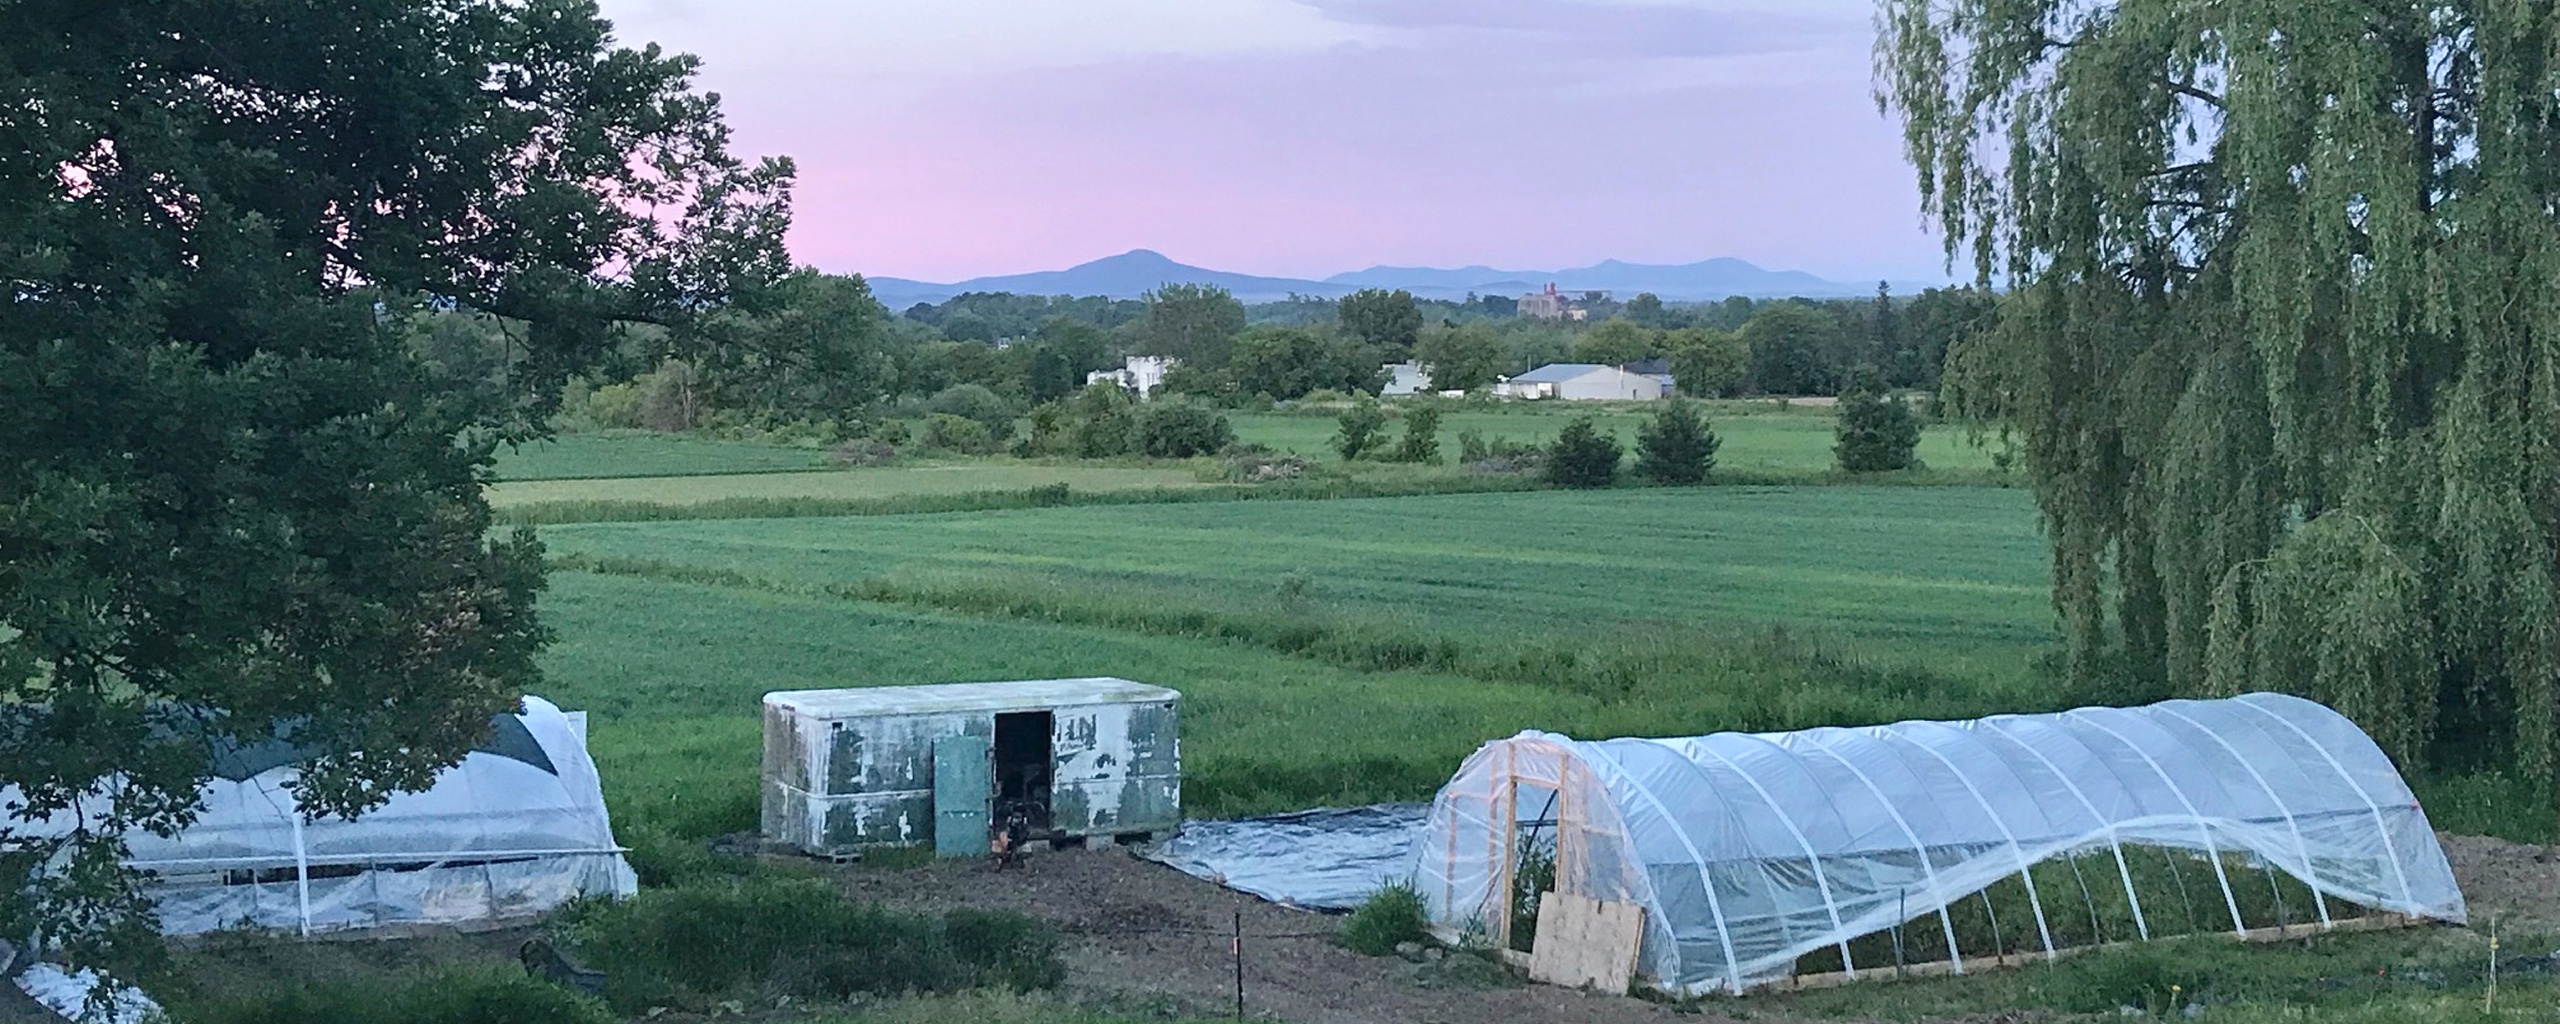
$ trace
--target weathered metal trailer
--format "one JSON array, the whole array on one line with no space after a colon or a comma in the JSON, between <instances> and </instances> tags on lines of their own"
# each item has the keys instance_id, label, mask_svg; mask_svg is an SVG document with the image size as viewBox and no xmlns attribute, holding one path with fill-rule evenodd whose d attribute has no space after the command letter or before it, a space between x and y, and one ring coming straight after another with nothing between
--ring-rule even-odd
<instances>
[{"instance_id":1,"label":"weathered metal trailer","mask_svg":"<svg viewBox=\"0 0 2560 1024\"><path fill-rule=\"evenodd\" d=\"M1171 832L1181 821L1177 691L1116 678L1077 679L774 692L764 696L762 831L767 839L815 856L842 857L870 846L932 844L942 856L984 855L994 823L1015 817L1028 825L1028 838L1064 844L1101 836L1132 841Z\"/></svg>"}]
</instances>

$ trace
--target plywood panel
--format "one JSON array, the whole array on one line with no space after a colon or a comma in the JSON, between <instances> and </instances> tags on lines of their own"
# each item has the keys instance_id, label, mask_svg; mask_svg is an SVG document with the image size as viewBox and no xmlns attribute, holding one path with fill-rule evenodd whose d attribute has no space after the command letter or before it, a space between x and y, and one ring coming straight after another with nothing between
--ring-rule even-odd
<instances>
[{"instance_id":1,"label":"plywood panel","mask_svg":"<svg viewBox=\"0 0 2560 1024\"><path fill-rule=\"evenodd\" d=\"M1529 970L1532 981L1623 994L1633 978L1643 931L1643 909L1638 905L1598 901L1578 896L1550 892L1542 895Z\"/></svg>"}]
</instances>

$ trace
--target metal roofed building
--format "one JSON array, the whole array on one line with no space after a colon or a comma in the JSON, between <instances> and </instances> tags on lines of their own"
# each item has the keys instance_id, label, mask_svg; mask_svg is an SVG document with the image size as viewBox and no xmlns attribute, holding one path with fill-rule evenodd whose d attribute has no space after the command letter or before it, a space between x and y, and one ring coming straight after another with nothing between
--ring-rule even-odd
<instances>
[{"instance_id":1,"label":"metal roofed building","mask_svg":"<svg viewBox=\"0 0 2560 1024\"><path fill-rule=\"evenodd\" d=\"M1496 395L1524 399L1604 400L1656 400L1665 396L1668 376L1656 376L1626 368L1599 364L1558 363L1545 365L1502 382L1495 387Z\"/></svg>"}]
</instances>

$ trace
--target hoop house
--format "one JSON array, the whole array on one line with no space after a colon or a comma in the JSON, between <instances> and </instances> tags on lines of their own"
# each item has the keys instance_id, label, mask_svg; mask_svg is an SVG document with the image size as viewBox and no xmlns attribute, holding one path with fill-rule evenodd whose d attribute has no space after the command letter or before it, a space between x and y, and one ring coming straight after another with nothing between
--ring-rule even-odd
<instances>
[{"instance_id":1,"label":"hoop house","mask_svg":"<svg viewBox=\"0 0 2560 1024\"><path fill-rule=\"evenodd\" d=\"M1684 738L1584 741L1533 731L1482 746L1436 797L1417 854L1415 880L1437 929L1448 935L1484 928L1506 937L1521 830L1552 824L1556 891L1646 908L1640 967L1664 990L1735 992L1788 977L1798 957L1835 947L1854 976L1848 941L1908 921L1956 937L1945 907L2015 875L2035 907L2026 944L2050 955L2054 942L2045 917L2082 897L2037 892L2029 866L2063 856L2110 853L2119 878L2089 877L2089 886L2123 884L2137 924L2143 919L2123 848L2141 844L2193 851L2210 861L2219 891L2200 890L2194 901L2243 930L2224 855L2239 855L2297 878L2316 895L2319 926L2330 924L2331 901L2459 923L2465 904L2424 813L2385 754L2352 722L2324 706L2292 696L2256 694L2227 699L1944 722Z\"/></svg>"}]
</instances>

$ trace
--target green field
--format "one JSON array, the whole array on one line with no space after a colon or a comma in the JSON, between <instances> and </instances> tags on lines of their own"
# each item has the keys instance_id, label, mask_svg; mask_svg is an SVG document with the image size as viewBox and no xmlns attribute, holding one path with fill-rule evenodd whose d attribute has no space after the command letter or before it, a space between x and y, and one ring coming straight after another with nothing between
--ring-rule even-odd
<instances>
[{"instance_id":1,"label":"green field","mask_svg":"<svg viewBox=\"0 0 2560 1024\"><path fill-rule=\"evenodd\" d=\"M1484 636L1584 636L1625 628L1786 626L1936 658L2010 658L2050 640L2045 551L2026 492L1984 488L1733 488L1518 493L1314 502L1116 506L938 515L574 525L542 531L553 553L735 572L800 589L873 583L903 593L1089 594L1128 604L1158 603L1244 615L1267 614L1285 586L1299 611L1369 624Z\"/></svg>"},{"instance_id":2,"label":"green field","mask_svg":"<svg viewBox=\"0 0 2560 1024\"><path fill-rule=\"evenodd\" d=\"M928 495L950 495L1064 485L1085 493L1198 485L1198 474L1186 468L1056 465L987 461L897 468L840 469L799 472L761 472L750 475L675 475L630 477L529 479L491 484L487 491L491 506L502 509L557 502L628 502L684 506L731 500L758 501L803 499L856 500Z\"/></svg>"},{"instance_id":3,"label":"green field","mask_svg":"<svg viewBox=\"0 0 2560 1024\"><path fill-rule=\"evenodd\" d=\"M684 435L635 432L566 434L547 440L498 451L495 479L513 481L680 476L784 472L824 468L824 454L817 449L758 443L712 440Z\"/></svg>"},{"instance_id":4,"label":"green field","mask_svg":"<svg viewBox=\"0 0 2560 1024\"><path fill-rule=\"evenodd\" d=\"M2050 638L2042 549L2024 493L1986 488L1738 488L1554 492L1326 501L1110 506L964 514L547 526L541 534L563 566L544 605L561 638L547 663L557 697L597 713L595 743L618 809L687 832L752 826L758 695L769 690L1115 673L1184 690L1187 794L1195 812L1222 814L1427 795L1477 743L1529 727L1593 735L1666 734L1987 713L2053 704L2027 667Z\"/></svg>"},{"instance_id":5,"label":"green field","mask_svg":"<svg viewBox=\"0 0 2560 1024\"><path fill-rule=\"evenodd\" d=\"M1834 419L1830 408L1777 407L1767 403L1718 402L1708 405L1710 421L1721 441L1717 465L1724 469L1776 474L1819 473L1833 468ZM1444 414L1438 435L1444 460L1458 457L1458 433L1471 430L1489 441L1495 438L1544 445L1578 415L1592 414L1601 426L1632 448L1639 426L1651 416L1641 405L1614 403L1605 405L1513 404L1484 409L1455 409ZM1239 440L1319 459L1332 459L1336 420L1330 416L1287 413L1230 413ZM1971 444L1963 427L1940 425L1926 428L1917 454L1929 469L1985 471L1993 467L1990 451ZM1401 436L1401 422L1389 426L1389 437Z\"/></svg>"}]
</instances>

